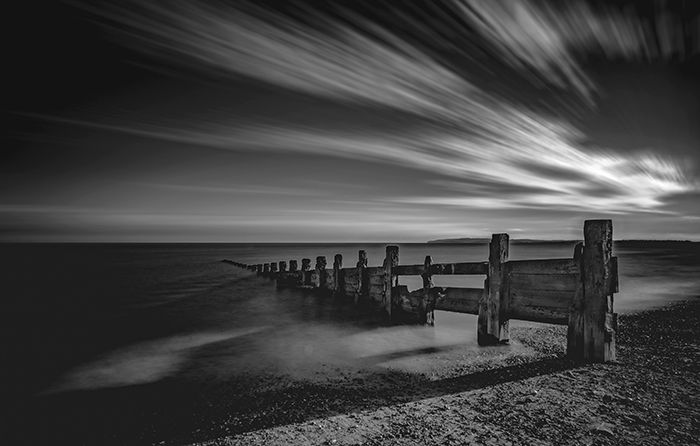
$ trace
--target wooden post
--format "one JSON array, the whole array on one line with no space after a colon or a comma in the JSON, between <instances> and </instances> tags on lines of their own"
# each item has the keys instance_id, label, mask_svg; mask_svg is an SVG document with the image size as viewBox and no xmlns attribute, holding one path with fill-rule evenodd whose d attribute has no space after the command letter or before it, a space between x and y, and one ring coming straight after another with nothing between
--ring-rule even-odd
<instances>
[{"instance_id":1,"label":"wooden post","mask_svg":"<svg viewBox=\"0 0 700 446\"><path fill-rule=\"evenodd\" d=\"M264 265L263 263L263 274L265 275L269 275L270 271L270 265L269 263L265 263Z\"/></svg>"},{"instance_id":2,"label":"wooden post","mask_svg":"<svg viewBox=\"0 0 700 446\"><path fill-rule=\"evenodd\" d=\"M617 318L613 311L612 293L614 289L610 284L615 282L612 255L612 220L587 220L584 224L584 243L582 256L582 292L573 299L568 328L567 353L570 359L581 361L600 362L614 361L616 357L615 344L615 335L617 328Z\"/></svg>"},{"instance_id":3,"label":"wooden post","mask_svg":"<svg viewBox=\"0 0 700 446\"><path fill-rule=\"evenodd\" d=\"M282 273L286 272L287 270L287 262L285 261L279 261L279 272Z\"/></svg>"},{"instance_id":4,"label":"wooden post","mask_svg":"<svg viewBox=\"0 0 700 446\"><path fill-rule=\"evenodd\" d=\"M506 303L507 294L505 290L504 263L508 260L509 244L509 234L493 234L489 249L488 288L479 307L478 328L478 345L493 345L507 342L509 338L508 331L508 322L505 318L505 314L502 310Z\"/></svg>"},{"instance_id":5,"label":"wooden post","mask_svg":"<svg viewBox=\"0 0 700 446\"><path fill-rule=\"evenodd\" d=\"M310 272L309 274L311 260L307 258L303 258L302 260L301 267L301 285L309 285L310 283Z\"/></svg>"},{"instance_id":6,"label":"wooden post","mask_svg":"<svg viewBox=\"0 0 700 446\"><path fill-rule=\"evenodd\" d=\"M386 247L386 256L384 262L384 286L383 305L387 314L391 319L392 315L393 303L392 290L394 283L392 271L393 267L398 266L398 255L399 247L397 246L391 245Z\"/></svg>"},{"instance_id":7,"label":"wooden post","mask_svg":"<svg viewBox=\"0 0 700 446\"><path fill-rule=\"evenodd\" d=\"M430 289L433 287L432 276L430 269L432 263L432 259L429 255L425 257L424 266L424 271L422 275L423 283L423 295L419 304L418 315L418 323L433 326L434 324L434 313L433 309L434 305L430 295Z\"/></svg>"},{"instance_id":8,"label":"wooden post","mask_svg":"<svg viewBox=\"0 0 700 446\"><path fill-rule=\"evenodd\" d=\"M357 270L358 282L357 289L355 295L355 304L359 303L360 296L362 296L367 292L368 286L368 280L366 270L368 263L367 254L365 250L358 250L358 261L356 265Z\"/></svg>"},{"instance_id":9,"label":"wooden post","mask_svg":"<svg viewBox=\"0 0 700 446\"><path fill-rule=\"evenodd\" d=\"M256 273L257 275L261 275L263 272L263 265L261 264L256 264Z\"/></svg>"},{"instance_id":10,"label":"wooden post","mask_svg":"<svg viewBox=\"0 0 700 446\"><path fill-rule=\"evenodd\" d=\"M296 272L298 269L298 264L297 260L290 260L289 263L289 271L292 272Z\"/></svg>"},{"instance_id":11,"label":"wooden post","mask_svg":"<svg viewBox=\"0 0 700 446\"><path fill-rule=\"evenodd\" d=\"M278 264L275 262L271 262L270 265L270 271L271 277L275 277L276 276Z\"/></svg>"},{"instance_id":12,"label":"wooden post","mask_svg":"<svg viewBox=\"0 0 700 446\"><path fill-rule=\"evenodd\" d=\"M333 291L334 295L338 295L343 293L344 289L344 284L342 278L342 255L337 253L334 257L333 272Z\"/></svg>"},{"instance_id":13,"label":"wooden post","mask_svg":"<svg viewBox=\"0 0 700 446\"><path fill-rule=\"evenodd\" d=\"M325 256L318 256L316 259L316 263L315 267L316 277L315 286L316 288L325 289L327 288L325 273L326 264L326 260Z\"/></svg>"}]
</instances>

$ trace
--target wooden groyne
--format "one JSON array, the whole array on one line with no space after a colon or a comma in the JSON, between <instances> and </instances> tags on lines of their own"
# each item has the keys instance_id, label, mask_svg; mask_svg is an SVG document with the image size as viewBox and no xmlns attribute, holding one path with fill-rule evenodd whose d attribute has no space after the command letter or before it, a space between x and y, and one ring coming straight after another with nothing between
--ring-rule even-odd
<instances>
[{"instance_id":1,"label":"wooden groyne","mask_svg":"<svg viewBox=\"0 0 700 446\"><path fill-rule=\"evenodd\" d=\"M435 263L429 254L423 264L400 265L398 246L387 246L382 266L369 266L366 251L360 249L356 265L344 268L341 254L334 255L332 268L328 268L325 256L316 257L313 270L309 258L301 259L300 267L296 260L257 264L246 264L230 260L226 262L276 280L278 287L305 288L335 296L351 297L356 302L365 301L381 309L390 319L433 325L435 310L439 310L478 315L477 331L479 345L492 345L508 342L509 320L515 319L564 325L568 325L567 354L573 360L602 362L615 360L615 334L617 330L617 314L613 312L613 294L618 291L617 258L612 255L612 220L587 220L584 225L584 242L576 244L572 258L509 261L509 234L494 234L489 245L488 262ZM431 279L436 275L485 275L484 288L435 287ZM399 282L399 276L422 276L423 287L413 292Z\"/></svg>"}]
</instances>

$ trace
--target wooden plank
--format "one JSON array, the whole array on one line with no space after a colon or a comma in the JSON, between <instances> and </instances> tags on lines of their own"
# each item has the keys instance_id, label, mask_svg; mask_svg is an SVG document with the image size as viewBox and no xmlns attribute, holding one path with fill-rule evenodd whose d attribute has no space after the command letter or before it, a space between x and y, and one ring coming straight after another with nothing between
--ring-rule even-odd
<instances>
[{"instance_id":1,"label":"wooden plank","mask_svg":"<svg viewBox=\"0 0 700 446\"><path fill-rule=\"evenodd\" d=\"M424 273L424 265L399 265L393 268L393 273L398 276L415 275L420 275Z\"/></svg>"},{"instance_id":2,"label":"wooden plank","mask_svg":"<svg viewBox=\"0 0 700 446\"><path fill-rule=\"evenodd\" d=\"M526 289L516 289L510 291L510 299L509 308L507 316L510 319L526 320L536 322L551 323L567 325L569 317L570 306L577 289L569 290L548 290Z\"/></svg>"},{"instance_id":3,"label":"wooden plank","mask_svg":"<svg viewBox=\"0 0 700 446\"><path fill-rule=\"evenodd\" d=\"M367 271L368 275L368 282L370 286L383 286L384 284L384 271Z\"/></svg>"},{"instance_id":4,"label":"wooden plank","mask_svg":"<svg viewBox=\"0 0 700 446\"><path fill-rule=\"evenodd\" d=\"M579 274L579 265L571 258L563 259L526 260L507 261L505 267L507 273L530 274L535 275L540 274L544 275L559 274Z\"/></svg>"},{"instance_id":5,"label":"wooden plank","mask_svg":"<svg viewBox=\"0 0 700 446\"><path fill-rule=\"evenodd\" d=\"M455 274L466 275L488 274L488 262L461 262L459 263L444 263L431 265L430 273L434 275L451 275Z\"/></svg>"},{"instance_id":6,"label":"wooden plank","mask_svg":"<svg viewBox=\"0 0 700 446\"><path fill-rule=\"evenodd\" d=\"M569 291L574 291L577 287L580 275L576 274L520 274L512 273L505 276L507 282L507 288L510 288L509 293L512 293L518 290L546 290Z\"/></svg>"},{"instance_id":7,"label":"wooden plank","mask_svg":"<svg viewBox=\"0 0 700 446\"><path fill-rule=\"evenodd\" d=\"M448 288L444 288L442 292L437 296L434 309L439 310L472 314L479 314L479 303L482 298L484 293L484 289L478 288L459 288L452 287Z\"/></svg>"},{"instance_id":8,"label":"wooden plank","mask_svg":"<svg viewBox=\"0 0 700 446\"><path fill-rule=\"evenodd\" d=\"M380 285L368 285L367 293L369 300L379 304L383 304L384 294L384 287L383 283Z\"/></svg>"}]
</instances>

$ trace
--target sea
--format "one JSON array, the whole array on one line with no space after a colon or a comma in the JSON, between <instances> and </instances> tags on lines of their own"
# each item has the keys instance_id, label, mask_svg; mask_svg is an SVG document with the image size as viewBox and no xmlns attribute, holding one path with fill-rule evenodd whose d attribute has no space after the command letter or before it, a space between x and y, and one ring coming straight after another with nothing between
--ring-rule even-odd
<instances>
[{"instance_id":1,"label":"sea","mask_svg":"<svg viewBox=\"0 0 700 446\"><path fill-rule=\"evenodd\" d=\"M76 401L69 396L81 395L99 412L103 398L117 399L125 389L145 389L164 380L180 379L190 383L225 381L238 374L276 371L291 376L316 373L322 365L364 361L376 367L411 367L410 362L391 362L401 352L421 352L428 348L456 344L476 347L476 316L436 312L435 327L400 327L388 325L359 312L350 301L317 296L307 291L276 289L275 282L221 261L227 259L249 264L325 256L331 265L335 254L342 254L346 266L355 266L359 248L367 251L370 266L382 264L386 244L221 244L0 244L0 346L2 351L0 385L4 408L10 412L48 417L40 408L49 403L53 412ZM700 242L617 242L613 248L619 264L619 292L615 296L615 311L622 314L641 311L700 296ZM421 264L427 254L436 262L487 261L488 245L479 243L463 244L399 244L400 264ZM510 260L572 257L574 242L511 243ZM435 276L435 286L483 286L484 276ZM412 289L421 287L420 277L401 277L400 282ZM51 420L37 419L31 423L52 426ZM152 396L150 404L157 409L159 396ZM12 423L28 423L11 417Z\"/></svg>"}]
</instances>

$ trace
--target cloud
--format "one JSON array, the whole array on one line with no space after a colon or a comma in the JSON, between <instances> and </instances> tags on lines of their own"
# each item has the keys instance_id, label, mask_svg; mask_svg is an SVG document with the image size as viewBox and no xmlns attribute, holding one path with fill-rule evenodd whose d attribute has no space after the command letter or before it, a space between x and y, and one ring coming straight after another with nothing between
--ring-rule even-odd
<instances>
[{"instance_id":1,"label":"cloud","mask_svg":"<svg viewBox=\"0 0 700 446\"><path fill-rule=\"evenodd\" d=\"M273 84L329 98L409 111L423 120L417 128L403 132L343 132L281 124L231 123L223 116L216 122L189 123L176 128L156 122L143 124L115 123L90 124L98 127L172 141L237 150L281 150L366 160L370 159L419 169L449 178L452 184L473 181L493 184L490 192L455 187L454 194L440 197L393 197L399 202L431 202L475 208L554 208L614 212L663 212L664 197L698 190L699 186L681 160L656 154L663 148L643 148L623 155L607 147L583 147L584 135L570 123L503 100L469 77L468 70L459 71L370 19L341 10L334 16L308 11L304 20L247 3L227 5L174 1L165 6L153 3L110 6L96 12L114 22L142 50L166 55L181 62L230 75L245 75ZM591 103L596 86L584 72L580 60L583 53L601 51L608 57L637 58L671 54L673 50L658 50L644 22L635 15L604 7L594 10L583 2L570 2L556 7L534 2L482 1L473 0L444 3L480 34L502 60L525 73L534 73L547 83L571 89ZM503 191L516 189L529 190L534 186L541 190L509 195ZM410 28L419 25L398 15L394 18ZM434 46L449 46L437 37Z\"/></svg>"},{"instance_id":2,"label":"cloud","mask_svg":"<svg viewBox=\"0 0 700 446\"><path fill-rule=\"evenodd\" d=\"M548 2L497 0L458 0L446 3L469 24L475 28L493 50L497 52L506 62L525 73L535 73L539 79L562 88L571 88L590 103L594 103L595 84L583 69L582 62L589 54L602 54L609 59L640 60L667 59L695 52L698 48L684 48L683 29L680 18L662 9L655 19L657 32L651 22L635 14L633 9L627 8L624 12L615 6L601 5L595 8L585 1ZM696 35L700 30L700 22L696 18L694 25Z\"/></svg>"}]
</instances>

